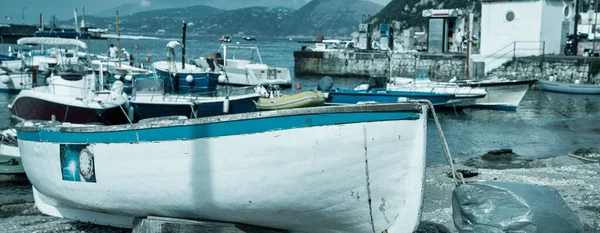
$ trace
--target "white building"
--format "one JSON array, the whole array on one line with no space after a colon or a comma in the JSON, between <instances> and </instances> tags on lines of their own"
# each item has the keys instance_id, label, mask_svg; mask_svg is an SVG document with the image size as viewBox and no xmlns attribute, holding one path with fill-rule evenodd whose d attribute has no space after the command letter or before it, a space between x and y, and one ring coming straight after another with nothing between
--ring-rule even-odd
<instances>
[{"instance_id":1,"label":"white building","mask_svg":"<svg viewBox=\"0 0 600 233\"><path fill-rule=\"evenodd\" d=\"M495 57L502 56L507 54L511 57L514 55L519 56L538 55L543 52L546 54L561 54L566 40L566 33L572 33L572 21L574 13L574 1L566 0L482 0L481 39L481 57ZM488 70L488 64L486 64L486 70Z\"/></svg>"}]
</instances>

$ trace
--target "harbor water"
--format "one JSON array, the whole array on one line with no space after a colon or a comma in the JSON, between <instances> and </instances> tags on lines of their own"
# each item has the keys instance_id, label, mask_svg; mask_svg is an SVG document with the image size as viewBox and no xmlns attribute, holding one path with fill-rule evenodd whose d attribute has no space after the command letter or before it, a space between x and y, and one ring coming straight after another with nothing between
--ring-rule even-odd
<instances>
[{"instance_id":1,"label":"harbor water","mask_svg":"<svg viewBox=\"0 0 600 233\"><path fill-rule=\"evenodd\" d=\"M536 158L557 156L572 153L575 149L594 147L600 139L600 130L593 130L600 125L596 122L600 117L600 96L588 95L578 95L544 92L532 88L526 95L516 111L501 111L478 109L451 110L438 113L453 158L462 159L479 156L492 149L510 148L523 157ZM255 41L245 41L240 37L232 37L233 41L227 46L237 46L252 45L258 47L263 63L273 66L289 68L293 75L294 65L293 51L300 49L303 44L283 38L259 38ZM158 40L121 40L119 45L133 55L136 62L147 62L149 57L150 62L164 60L166 56L166 44L172 40L182 40L179 38L165 38ZM186 38L186 61L191 58L204 57L219 50L221 45L216 37L193 37ZM427 165L433 165L446 163L433 121L430 116L427 147ZM15 120L10 119L9 109L5 107L15 98L16 94L0 93L0 127L9 127L15 124ZM113 40L87 40L91 53L106 55L111 43L118 47L119 43ZM357 85L369 81L365 78L351 77L334 77L334 88L353 88ZM258 62L258 54L241 49L227 48L227 58L247 59L252 58ZM314 89L316 84L321 77L295 76L293 83L300 82L303 91ZM296 92L293 88L282 91L289 93ZM177 52L177 59L181 59L181 53ZM7 52L7 45L3 45L5 50Z\"/></svg>"},{"instance_id":2,"label":"harbor water","mask_svg":"<svg viewBox=\"0 0 600 233\"><path fill-rule=\"evenodd\" d=\"M578 149L597 147L600 135L600 96L564 94L538 91L534 87L526 95L516 111L500 111L480 109L447 110L437 113L451 153L454 159L463 160L480 156L490 150L509 148L524 158L534 159L565 156ZM130 232L132 230L102 226L44 215L34 207L31 186L25 176L12 176L0 175L0 232L61 232L76 233L84 232L113 233ZM446 167L435 167L446 162L434 122L430 114L428 123L427 154L427 174L424 205L421 226L418 232L438 233L443 232L455 232L438 230L444 228L441 223L452 230L451 201L450 179L445 175ZM523 172L531 176L518 175L518 171L508 171L500 177L496 171L488 171L487 179L505 179L538 183L537 178L560 180L569 175L574 186L565 186L561 190L571 207L587 209L586 205L572 203L586 203L595 208L600 201L600 197L591 194L598 184L592 178L587 189L579 185L575 188L574 180L582 179L576 175L563 173L549 168L551 172L545 174L541 169ZM294 64L293 51L298 50L303 45L286 39L257 38L257 41L247 42L235 37L230 45L247 44L258 46L263 63L273 66L289 68L293 75ZM151 56L150 62L164 60L166 55L166 44L172 40L181 40L177 38L157 40L122 40L120 47L125 48L138 61L146 61ZM216 52L220 45L216 37L190 37L186 42L186 60ZM11 119L8 107L17 95L13 93L0 93L0 128L12 127L18 121ZM351 77L334 77L334 88L353 88L357 85L369 81L365 78ZM111 43L118 47L117 40L110 41L87 41L93 54L106 54ZM295 76L293 83L300 82L302 91L313 90L320 77L308 76ZM250 54L228 49L227 57L246 59ZM596 220L596 212L590 211L588 215L580 215L586 224ZM284 93L293 93L297 91L293 89L284 90ZM599 229L591 224L588 232ZM7 52L7 45L3 45L2 50ZM580 209L576 209L583 213L588 213ZM177 53L178 60L182 53Z\"/></svg>"}]
</instances>

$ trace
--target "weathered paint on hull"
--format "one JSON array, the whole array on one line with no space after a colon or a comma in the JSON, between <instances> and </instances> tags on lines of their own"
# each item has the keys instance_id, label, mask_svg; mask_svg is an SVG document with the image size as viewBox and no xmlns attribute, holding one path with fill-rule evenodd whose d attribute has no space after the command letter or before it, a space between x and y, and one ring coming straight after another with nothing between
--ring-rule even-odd
<instances>
[{"instance_id":1,"label":"weathered paint on hull","mask_svg":"<svg viewBox=\"0 0 600 233\"><path fill-rule=\"evenodd\" d=\"M79 214L79 220L128 227L127 223L132 217L159 216L232 222L304 232L383 232L381 231L411 233L419 223L422 199L425 159L426 113L377 112L362 113L311 114L227 122L215 121L206 125L163 127L125 131L114 134L110 132L66 132L47 130L32 132L18 128L19 146L26 171L34 187L43 197L36 195L36 201L46 198L52 201L37 204L45 214L68 217ZM66 181L61 161L61 145L86 146L93 155L94 182ZM87 219L88 214L102 212ZM165 141L165 137L181 138Z\"/></svg>"}]
</instances>

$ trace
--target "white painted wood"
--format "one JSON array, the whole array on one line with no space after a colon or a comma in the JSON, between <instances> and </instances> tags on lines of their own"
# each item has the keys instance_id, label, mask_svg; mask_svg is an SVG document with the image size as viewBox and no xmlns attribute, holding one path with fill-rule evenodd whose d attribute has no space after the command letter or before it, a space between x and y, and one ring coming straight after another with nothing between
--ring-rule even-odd
<instances>
[{"instance_id":1,"label":"white painted wood","mask_svg":"<svg viewBox=\"0 0 600 233\"><path fill-rule=\"evenodd\" d=\"M529 89L529 84L525 83L526 84L518 84L484 87L488 94L483 98L477 99L474 105L481 106L496 106L517 107Z\"/></svg>"},{"instance_id":2,"label":"white painted wood","mask_svg":"<svg viewBox=\"0 0 600 233\"><path fill-rule=\"evenodd\" d=\"M50 215L119 226L133 217L158 216L231 222L304 232L381 232L386 229L391 233L412 233L419 222L422 198L425 160L426 119L425 114L418 120L371 122L292 129L252 134L190 140L113 144L94 144L89 147L94 155L97 183L62 181L59 144L19 140L19 146L26 172L36 191L36 204L42 212ZM104 214L127 216L119 222ZM90 211L103 213L98 215L90 215ZM369 195L372 202L369 206Z\"/></svg>"}]
</instances>

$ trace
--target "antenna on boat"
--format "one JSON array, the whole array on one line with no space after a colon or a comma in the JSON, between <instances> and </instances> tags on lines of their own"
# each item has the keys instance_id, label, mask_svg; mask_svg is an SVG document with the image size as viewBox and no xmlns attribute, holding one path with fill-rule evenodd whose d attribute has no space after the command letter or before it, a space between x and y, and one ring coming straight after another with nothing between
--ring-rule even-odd
<instances>
[{"instance_id":1,"label":"antenna on boat","mask_svg":"<svg viewBox=\"0 0 600 233\"><path fill-rule=\"evenodd\" d=\"M118 48L117 52L118 56L118 64L120 68L121 66L121 52L120 37L119 24L119 20L118 9L116 12L116 22L117 40Z\"/></svg>"},{"instance_id":2,"label":"antenna on boat","mask_svg":"<svg viewBox=\"0 0 600 233\"><path fill-rule=\"evenodd\" d=\"M182 51L182 70L185 69L185 49L186 33L187 25L184 19L182 29L182 47L181 45Z\"/></svg>"},{"instance_id":3,"label":"antenna on boat","mask_svg":"<svg viewBox=\"0 0 600 233\"><path fill-rule=\"evenodd\" d=\"M82 6L82 18L81 27L83 28L87 27L85 25L85 6Z\"/></svg>"},{"instance_id":4,"label":"antenna on boat","mask_svg":"<svg viewBox=\"0 0 600 233\"><path fill-rule=\"evenodd\" d=\"M465 76L466 80L469 80L470 76L470 61L471 45L472 37L471 33L472 27L472 20L471 5L471 1L469 0L467 1L466 14L466 28L467 26L466 35L466 43L467 41L465 68Z\"/></svg>"},{"instance_id":5,"label":"antenna on boat","mask_svg":"<svg viewBox=\"0 0 600 233\"><path fill-rule=\"evenodd\" d=\"M73 12L74 13L74 17L75 25L76 32L80 32L80 30L78 24L78 15L76 7Z\"/></svg>"}]
</instances>

